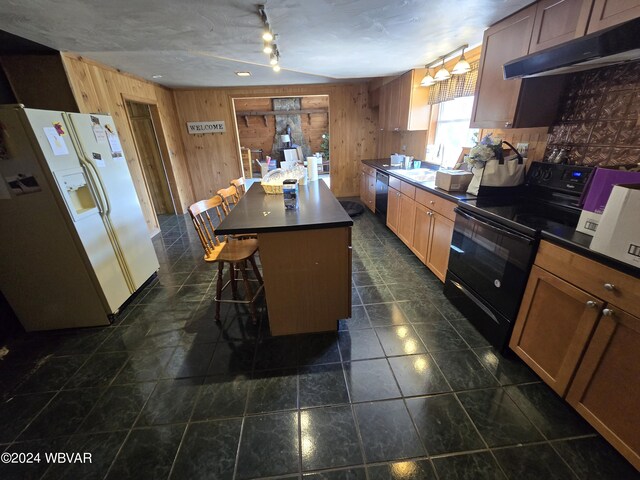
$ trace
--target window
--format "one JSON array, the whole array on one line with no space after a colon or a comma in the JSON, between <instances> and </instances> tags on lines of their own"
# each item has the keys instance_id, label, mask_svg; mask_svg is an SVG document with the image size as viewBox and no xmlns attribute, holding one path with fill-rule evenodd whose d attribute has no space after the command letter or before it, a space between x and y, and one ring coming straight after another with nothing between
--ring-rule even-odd
<instances>
[{"instance_id":1,"label":"window","mask_svg":"<svg viewBox=\"0 0 640 480\"><path fill-rule=\"evenodd\" d=\"M460 155L463 147L470 147L474 145L473 136L479 130L469 128L473 104L473 96L458 98L432 106L439 109L436 126L435 140L433 145L429 145L427 149L427 161L440 165L445 168L453 168Z\"/></svg>"}]
</instances>

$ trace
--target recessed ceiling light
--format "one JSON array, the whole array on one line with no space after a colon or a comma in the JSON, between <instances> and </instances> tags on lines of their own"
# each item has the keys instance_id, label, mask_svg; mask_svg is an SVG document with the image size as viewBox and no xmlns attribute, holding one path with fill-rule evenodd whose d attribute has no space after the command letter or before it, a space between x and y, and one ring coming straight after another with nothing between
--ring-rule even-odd
<instances>
[{"instance_id":1,"label":"recessed ceiling light","mask_svg":"<svg viewBox=\"0 0 640 480\"><path fill-rule=\"evenodd\" d=\"M238 72L235 72L236 75L242 77L247 77L251 76L251 73L247 71L242 71Z\"/></svg>"},{"instance_id":2,"label":"recessed ceiling light","mask_svg":"<svg viewBox=\"0 0 640 480\"><path fill-rule=\"evenodd\" d=\"M153 80L154 79L158 79L164 77L161 75L152 75Z\"/></svg>"}]
</instances>

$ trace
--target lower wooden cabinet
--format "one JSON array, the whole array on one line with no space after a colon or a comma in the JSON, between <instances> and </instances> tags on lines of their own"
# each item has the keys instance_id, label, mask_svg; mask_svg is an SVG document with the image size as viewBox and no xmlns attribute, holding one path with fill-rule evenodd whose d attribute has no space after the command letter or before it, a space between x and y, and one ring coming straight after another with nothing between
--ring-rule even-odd
<instances>
[{"instance_id":1,"label":"lower wooden cabinet","mask_svg":"<svg viewBox=\"0 0 640 480\"><path fill-rule=\"evenodd\" d=\"M393 188L389 187L388 191L387 214L387 225L393 232L397 234L398 228L400 200L400 192Z\"/></svg>"},{"instance_id":2,"label":"lower wooden cabinet","mask_svg":"<svg viewBox=\"0 0 640 480\"><path fill-rule=\"evenodd\" d=\"M445 217L439 213L433 212L431 219L431 233L429 246L426 263L427 266L443 283L445 280L449 257L451 241L454 227L454 222Z\"/></svg>"},{"instance_id":3,"label":"lower wooden cabinet","mask_svg":"<svg viewBox=\"0 0 640 480\"><path fill-rule=\"evenodd\" d=\"M534 265L532 269L519 313L510 342L510 346L557 394L564 396L600 313L603 303L593 296Z\"/></svg>"},{"instance_id":4,"label":"lower wooden cabinet","mask_svg":"<svg viewBox=\"0 0 640 480\"><path fill-rule=\"evenodd\" d=\"M429 247L429 242L431 230L431 220L433 215L432 211L419 203L416 202L415 213L414 231L412 244L411 248L414 253L422 262L426 264Z\"/></svg>"},{"instance_id":5,"label":"lower wooden cabinet","mask_svg":"<svg viewBox=\"0 0 640 480\"><path fill-rule=\"evenodd\" d=\"M453 211L455 203L444 199L424 190L418 189L407 183L395 180L400 190L390 187L388 192L387 215L387 225L440 280L444 282L447 268L455 215Z\"/></svg>"},{"instance_id":6,"label":"lower wooden cabinet","mask_svg":"<svg viewBox=\"0 0 640 480\"><path fill-rule=\"evenodd\" d=\"M640 318L612 306L603 310L603 315L591 340L567 396L567 400L586 419L637 468L640 469L640 417L638 402L640 398Z\"/></svg>"},{"instance_id":7,"label":"lower wooden cabinet","mask_svg":"<svg viewBox=\"0 0 640 480\"><path fill-rule=\"evenodd\" d=\"M363 204L373 212L375 212L375 186L376 184L375 169L367 166L363 165L360 178L360 197Z\"/></svg>"},{"instance_id":8,"label":"lower wooden cabinet","mask_svg":"<svg viewBox=\"0 0 640 480\"><path fill-rule=\"evenodd\" d=\"M631 301L640 289L640 280L595 261L542 240L526 289L509 346L552 388L563 397L604 437L637 468L640 469L640 355L640 304Z\"/></svg>"},{"instance_id":9,"label":"lower wooden cabinet","mask_svg":"<svg viewBox=\"0 0 640 480\"><path fill-rule=\"evenodd\" d=\"M415 223L416 202L411 198L401 193L399 197L398 227L396 233L401 240L410 247L413 242L413 238Z\"/></svg>"}]
</instances>

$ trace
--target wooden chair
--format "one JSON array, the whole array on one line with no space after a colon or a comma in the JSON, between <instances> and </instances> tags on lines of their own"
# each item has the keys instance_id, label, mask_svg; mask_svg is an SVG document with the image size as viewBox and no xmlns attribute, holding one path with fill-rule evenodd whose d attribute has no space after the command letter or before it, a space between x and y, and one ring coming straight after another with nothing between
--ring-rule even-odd
<instances>
[{"instance_id":1,"label":"wooden chair","mask_svg":"<svg viewBox=\"0 0 640 480\"><path fill-rule=\"evenodd\" d=\"M237 188L233 185L226 188L220 189L215 193L223 199L223 204L224 214L227 215L230 211L232 206L235 206L238 202L240 198Z\"/></svg>"},{"instance_id":2,"label":"wooden chair","mask_svg":"<svg viewBox=\"0 0 640 480\"><path fill-rule=\"evenodd\" d=\"M263 288L263 281L255 260L254 256L258 250L258 240L251 238L238 240L216 235L211 215L217 216L220 221L224 215L224 203L222 197L216 196L207 200L203 200L192 205L188 209L197 233L205 252L204 258L205 262L218 263L218 274L215 299L216 305L215 321L220 322L220 303L239 303L249 305L253 323L257 323L257 315L254 302ZM245 288L245 299L237 301L238 291L236 283L236 268L239 271ZM221 300L222 293L230 283L233 295L233 300ZM230 280L223 286L224 264L229 263ZM256 280L251 280L247 273L247 261L251 264ZM257 281L259 285L254 293L250 281Z\"/></svg>"},{"instance_id":3,"label":"wooden chair","mask_svg":"<svg viewBox=\"0 0 640 480\"><path fill-rule=\"evenodd\" d=\"M233 179L230 181L230 185L235 187L236 188L238 197L241 198L246 192L245 182L245 178L244 177L240 177L236 179Z\"/></svg>"}]
</instances>

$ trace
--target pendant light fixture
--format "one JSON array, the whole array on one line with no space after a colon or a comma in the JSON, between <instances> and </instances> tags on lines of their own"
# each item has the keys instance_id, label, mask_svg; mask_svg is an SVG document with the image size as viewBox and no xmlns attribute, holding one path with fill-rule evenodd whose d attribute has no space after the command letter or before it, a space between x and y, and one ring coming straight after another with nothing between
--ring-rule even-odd
<instances>
[{"instance_id":1,"label":"pendant light fixture","mask_svg":"<svg viewBox=\"0 0 640 480\"><path fill-rule=\"evenodd\" d=\"M465 45L462 49L462 53L460 58L453 68L451 73L457 75L464 74L470 71L471 67L464 55L464 51L469 45Z\"/></svg>"},{"instance_id":2,"label":"pendant light fixture","mask_svg":"<svg viewBox=\"0 0 640 480\"><path fill-rule=\"evenodd\" d=\"M451 76L451 75L444 65L445 59L444 55L442 58L442 65L440 69L436 73L433 79L437 82L448 80Z\"/></svg>"},{"instance_id":3,"label":"pendant light fixture","mask_svg":"<svg viewBox=\"0 0 640 480\"><path fill-rule=\"evenodd\" d=\"M428 87L434 85L436 82L432 75L431 74L430 68L426 65L425 64L425 68L427 68L427 72L420 84L420 86L424 87Z\"/></svg>"}]
</instances>

